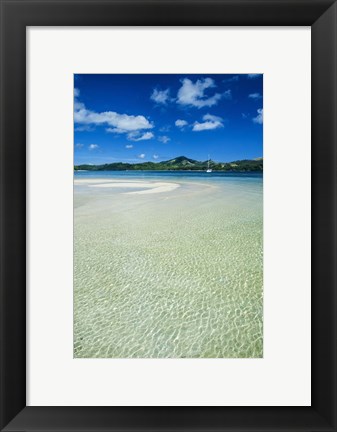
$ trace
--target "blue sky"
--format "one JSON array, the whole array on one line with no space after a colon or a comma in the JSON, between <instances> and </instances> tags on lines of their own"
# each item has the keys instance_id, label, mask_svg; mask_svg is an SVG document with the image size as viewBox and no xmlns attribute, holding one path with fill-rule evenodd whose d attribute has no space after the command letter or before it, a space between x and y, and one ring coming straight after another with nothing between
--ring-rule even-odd
<instances>
[{"instance_id":1,"label":"blue sky","mask_svg":"<svg viewBox=\"0 0 337 432\"><path fill-rule=\"evenodd\" d=\"M110 163L120 161L132 163L146 161L161 161L184 155L190 158L204 161L210 154L211 159L220 162L225 162L242 159L251 159L263 156L263 75L258 74L178 75L154 75L76 74L74 78L74 144L75 164L89 163L94 164Z\"/></svg>"}]
</instances>

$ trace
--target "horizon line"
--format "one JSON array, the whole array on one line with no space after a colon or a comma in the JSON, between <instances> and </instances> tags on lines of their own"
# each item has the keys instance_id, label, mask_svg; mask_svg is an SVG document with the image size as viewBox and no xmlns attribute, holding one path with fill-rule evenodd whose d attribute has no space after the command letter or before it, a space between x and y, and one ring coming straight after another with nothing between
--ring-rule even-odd
<instances>
[{"instance_id":1,"label":"horizon line","mask_svg":"<svg viewBox=\"0 0 337 432\"><path fill-rule=\"evenodd\" d=\"M141 159L139 161L131 162L118 161L112 162L105 162L97 164L93 163L74 163L74 166L83 165L98 165L96 166L104 165L108 165L118 163L128 164L131 165L147 163L152 163L157 164L171 161L175 159L181 158L185 158L191 160L201 163L209 161L217 163L222 163L224 164L237 162L244 161L256 161L263 160L263 156L250 159L237 159L226 162L221 161L217 161L213 159L199 160L188 157L184 155L180 155L182 156L177 156L170 159L163 160L161 161L145 160L145 161Z\"/></svg>"}]
</instances>

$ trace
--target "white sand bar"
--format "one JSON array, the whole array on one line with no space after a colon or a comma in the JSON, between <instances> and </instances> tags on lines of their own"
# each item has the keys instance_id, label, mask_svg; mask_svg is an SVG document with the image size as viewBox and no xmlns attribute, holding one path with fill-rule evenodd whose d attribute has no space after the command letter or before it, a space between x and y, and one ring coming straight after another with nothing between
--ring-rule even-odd
<instances>
[{"instance_id":1,"label":"white sand bar","mask_svg":"<svg viewBox=\"0 0 337 432\"><path fill-rule=\"evenodd\" d=\"M152 183L139 181L120 182L116 181L117 182L111 182L105 183L88 185L91 187L106 188L130 188L134 189L136 188L143 189L139 191L125 192L125 194L150 194L168 192L172 191L181 186L176 183L150 182Z\"/></svg>"}]
</instances>

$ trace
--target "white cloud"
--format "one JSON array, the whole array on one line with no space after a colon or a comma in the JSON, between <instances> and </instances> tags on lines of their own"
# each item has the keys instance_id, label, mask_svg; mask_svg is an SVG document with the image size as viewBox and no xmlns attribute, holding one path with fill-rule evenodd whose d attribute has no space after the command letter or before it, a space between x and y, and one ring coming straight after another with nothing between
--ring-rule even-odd
<instances>
[{"instance_id":1,"label":"white cloud","mask_svg":"<svg viewBox=\"0 0 337 432\"><path fill-rule=\"evenodd\" d=\"M169 92L170 91L169 89L163 90L154 89L150 97L150 99L159 104L165 104L165 106L170 99Z\"/></svg>"},{"instance_id":2,"label":"white cloud","mask_svg":"<svg viewBox=\"0 0 337 432\"><path fill-rule=\"evenodd\" d=\"M127 135L127 139L131 141L140 141L152 139L154 136L155 135L151 132L147 132L143 133L139 132L132 132Z\"/></svg>"},{"instance_id":3,"label":"white cloud","mask_svg":"<svg viewBox=\"0 0 337 432\"><path fill-rule=\"evenodd\" d=\"M224 79L223 82L224 83L237 82L239 79L239 75L236 75L230 78Z\"/></svg>"},{"instance_id":4,"label":"white cloud","mask_svg":"<svg viewBox=\"0 0 337 432\"><path fill-rule=\"evenodd\" d=\"M213 115L207 114L203 116L204 123L195 122L192 130L195 131L211 130L223 127L223 122L222 124L223 119Z\"/></svg>"},{"instance_id":5,"label":"white cloud","mask_svg":"<svg viewBox=\"0 0 337 432\"><path fill-rule=\"evenodd\" d=\"M242 113L241 114L243 119L246 119L249 115L250 114Z\"/></svg>"},{"instance_id":6,"label":"white cloud","mask_svg":"<svg viewBox=\"0 0 337 432\"><path fill-rule=\"evenodd\" d=\"M175 122L175 126L183 128L181 127L183 127L189 124L188 123L186 120L178 119Z\"/></svg>"},{"instance_id":7,"label":"white cloud","mask_svg":"<svg viewBox=\"0 0 337 432\"><path fill-rule=\"evenodd\" d=\"M262 124L263 122L263 110L262 108L257 110L258 115L252 119L253 122L258 124Z\"/></svg>"},{"instance_id":8,"label":"white cloud","mask_svg":"<svg viewBox=\"0 0 337 432\"><path fill-rule=\"evenodd\" d=\"M129 144L131 145L126 145L125 148L128 149L132 149L133 147L133 145Z\"/></svg>"},{"instance_id":9,"label":"white cloud","mask_svg":"<svg viewBox=\"0 0 337 432\"><path fill-rule=\"evenodd\" d=\"M155 154L153 155L153 159L155 159L155 160L159 158L159 155Z\"/></svg>"},{"instance_id":10,"label":"white cloud","mask_svg":"<svg viewBox=\"0 0 337 432\"><path fill-rule=\"evenodd\" d=\"M105 131L109 133L120 133L120 134L124 133L128 133L129 132L122 129L116 128L106 128Z\"/></svg>"},{"instance_id":11,"label":"white cloud","mask_svg":"<svg viewBox=\"0 0 337 432\"><path fill-rule=\"evenodd\" d=\"M261 93L250 93L248 97L255 100L261 99L263 97L259 94Z\"/></svg>"},{"instance_id":12,"label":"white cloud","mask_svg":"<svg viewBox=\"0 0 337 432\"><path fill-rule=\"evenodd\" d=\"M170 141L170 138L167 136L160 136L159 138L158 136L158 141L159 141L165 144Z\"/></svg>"},{"instance_id":13,"label":"white cloud","mask_svg":"<svg viewBox=\"0 0 337 432\"><path fill-rule=\"evenodd\" d=\"M247 78L250 79L254 79L258 78L261 74L247 74Z\"/></svg>"},{"instance_id":14,"label":"white cloud","mask_svg":"<svg viewBox=\"0 0 337 432\"><path fill-rule=\"evenodd\" d=\"M74 145L76 146L74 147L79 148L83 148L84 146L84 144L78 143Z\"/></svg>"},{"instance_id":15,"label":"white cloud","mask_svg":"<svg viewBox=\"0 0 337 432\"><path fill-rule=\"evenodd\" d=\"M96 144L91 144L88 146L89 150L94 150L100 147Z\"/></svg>"},{"instance_id":16,"label":"white cloud","mask_svg":"<svg viewBox=\"0 0 337 432\"><path fill-rule=\"evenodd\" d=\"M89 125L82 125L84 126L79 126L73 129L76 131L81 132L86 131L88 131L86 132L95 130L95 128Z\"/></svg>"},{"instance_id":17,"label":"white cloud","mask_svg":"<svg viewBox=\"0 0 337 432\"><path fill-rule=\"evenodd\" d=\"M145 154L143 153L139 155L138 154L138 158L143 159L145 158Z\"/></svg>"},{"instance_id":18,"label":"white cloud","mask_svg":"<svg viewBox=\"0 0 337 432\"><path fill-rule=\"evenodd\" d=\"M169 132L171 127L170 125L166 125L162 126L159 130L161 132Z\"/></svg>"},{"instance_id":19,"label":"white cloud","mask_svg":"<svg viewBox=\"0 0 337 432\"><path fill-rule=\"evenodd\" d=\"M105 125L109 126L106 130L107 132L118 133L129 133L134 131L138 131L146 129L152 129L154 126L147 118L141 115L133 115L121 114L111 111L102 112L98 113L87 109L83 103L75 101L74 106L74 122L78 124L87 125Z\"/></svg>"},{"instance_id":20,"label":"white cloud","mask_svg":"<svg viewBox=\"0 0 337 432\"><path fill-rule=\"evenodd\" d=\"M77 98L78 98L80 94L80 90L78 88L74 88L74 112L75 112L81 109L85 109L85 108L84 104L78 101Z\"/></svg>"},{"instance_id":21,"label":"white cloud","mask_svg":"<svg viewBox=\"0 0 337 432\"><path fill-rule=\"evenodd\" d=\"M227 90L223 93L223 95L224 99L231 100L232 98L231 90L229 89Z\"/></svg>"},{"instance_id":22,"label":"white cloud","mask_svg":"<svg viewBox=\"0 0 337 432\"><path fill-rule=\"evenodd\" d=\"M75 111L74 115L74 119L76 123L87 124L94 124L98 125L107 124L113 128L109 128L109 132L124 133L137 130L154 128L153 126L145 117L140 115L136 116L124 114L120 114L115 112L110 111L106 112L98 113L83 108Z\"/></svg>"},{"instance_id":23,"label":"white cloud","mask_svg":"<svg viewBox=\"0 0 337 432\"><path fill-rule=\"evenodd\" d=\"M82 109L86 109L85 108L84 104L80 102L75 99L74 102L74 114L75 116L75 112L76 112Z\"/></svg>"},{"instance_id":24,"label":"white cloud","mask_svg":"<svg viewBox=\"0 0 337 432\"><path fill-rule=\"evenodd\" d=\"M210 107L217 104L221 97L220 93L216 93L212 96L208 97L204 94L206 89L216 87L212 78L208 78L197 80L194 84L190 79L186 78L182 80L182 85L178 92L177 97L177 103L184 105L190 105L199 108L206 107Z\"/></svg>"}]
</instances>

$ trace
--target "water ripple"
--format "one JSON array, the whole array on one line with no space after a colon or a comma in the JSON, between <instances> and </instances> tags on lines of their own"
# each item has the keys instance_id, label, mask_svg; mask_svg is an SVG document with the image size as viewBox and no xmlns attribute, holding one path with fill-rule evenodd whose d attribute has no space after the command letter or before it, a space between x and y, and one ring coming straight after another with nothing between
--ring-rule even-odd
<instances>
[{"instance_id":1,"label":"water ripple","mask_svg":"<svg viewBox=\"0 0 337 432\"><path fill-rule=\"evenodd\" d=\"M90 188L90 184L81 184L75 187L74 267L74 357L91 358L224 358L261 357L263 353L263 308L262 183L243 184L232 181L214 186L206 183L182 183L180 188L155 195L128 195L123 189L109 188Z\"/></svg>"}]
</instances>

